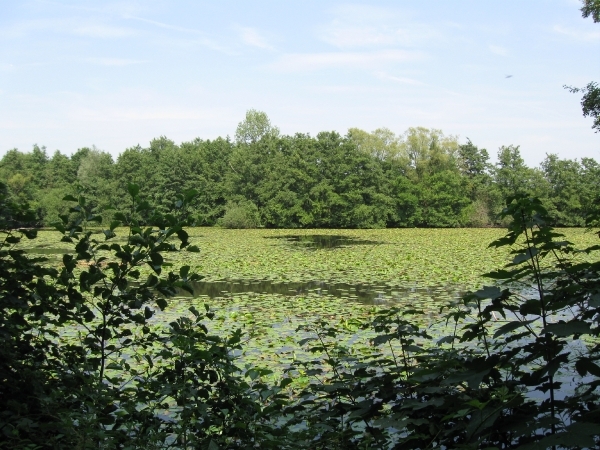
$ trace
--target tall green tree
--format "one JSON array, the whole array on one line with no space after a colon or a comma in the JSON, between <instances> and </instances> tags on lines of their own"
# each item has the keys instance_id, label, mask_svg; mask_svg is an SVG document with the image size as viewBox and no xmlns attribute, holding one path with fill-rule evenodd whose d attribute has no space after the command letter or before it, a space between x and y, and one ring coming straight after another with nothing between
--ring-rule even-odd
<instances>
[{"instance_id":1,"label":"tall green tree","mask_svg":"<svg viewBox=\"0 0 600 450\"><path fill-rule=\"evenodd\" d=\"M194 204L189 206L199 225L214 225L219 217L223 216L228 199L227 174L232 171L230 160L234 145L228 139L218 138L214 140L206 140L196 139L191 142L182 143L179 147L182 155L182 159L189 168L189 177L186 181L185 188L198 190L199 194Z\"/></svg>"},{"instance_id":2,"label":"tall green tree","mask_svg":"<svg viewBox=\"0 0 600 450\"><path fill-rule=\"evenodd\" d=\"M439 171L456 168L456 158L459 145L457 137L453 136L445 136L441 130L435 129L429 129L421 127L411 127L402 135L401 151L418 178L427 173L431 174Z\"/></svg>"},{"instance_id":3,"label":"tall green tree","mask_svg":"<svg viewBox=\"0 0 600 450\"><path fill-rule=\"evenodd\" d=\"M466 144L460 145L458 151L458 167L465 181L465 186L468 196L471 201L471 205L465 212L465 216L464 221L466 225L475 226L485 226L493 223L495 213L501 209L502 205L502 200L501 195L493 181L491 174L492 166L489 161L489 155L486 149L480 149L476 146L468 139Z\"/></svg>"},{"instance_id":4,"label":"tall green tree","mask_svg":"<svg viewBox=\"0 0 600 450\"><path fill-rule=\"evenodd\" d=\"M382 161L395 159L401 157L401 138L397 136L389 129L385 128L379 128L370 133L357 128L350 128L348 131L348 136L356 145L359 150Z\"/></svg>"},{"instance_id":5,"label":"tall green tree","mask_svg":"<svg viewBox=\"0 0 600 450\"><path fill-rule=\"evenodd\" d=\"M495 182L504 198L519 194L526 194L542 198L546 198L548 193L548 184L540 170L528 167L522 157L519 146L508 145L500 147L497 158L497 162L494 169L494 174Z\"/></svg>"},{"instance_id":6,"label":"tall green tree","mask_svg":"<svg viewBox=\"0 0 600 450\"><path fill-rule=\"evenodd\" d=\"M549 184L549 189L548 198L545 205L550 215L554 220L555 225L560 226L581 226L585 224L582 212L582 204L581 200L582 188L582 168L580 163L575 160L562 160L555 154L548 154L542 163L541 167L545 177Z\"/></svg>"},{"instance_id":7,"label":"tall green tree","mask_svg":"<svg viewBox=\"0 0 600 450\"><path fill-rule=\"evenodd\" d=\"M245 144L255 143L266 137L275 138L279 136L279 129L275 126L271 124L270 120L265 112L260 111L253 109L251 109L246 112L245 119L239 123L236 129L235 138L237 143L247 143Z\"/></svg>"}]
</instances>

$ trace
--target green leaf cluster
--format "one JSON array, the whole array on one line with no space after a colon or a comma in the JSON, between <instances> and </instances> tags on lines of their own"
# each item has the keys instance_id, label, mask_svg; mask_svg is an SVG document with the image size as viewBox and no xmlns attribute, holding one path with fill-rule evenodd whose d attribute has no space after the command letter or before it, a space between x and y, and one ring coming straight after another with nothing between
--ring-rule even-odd
<instances>
[{"instance_id":1,"label":"green leaf cluster","mask_svg":"<svg viewBox=\"0 0 600 450\"><path fill-rule=\"evenodd\" d=\"M498 215L503 208L502 199L520 192L539 197L549 212L553 226L583 226L587 217L596 211L600 171L595 159L565 160L549 154L538 169L525 166L518 146L503 146L498 150L498 163L490 164L488 152L469 141L461 146L456 137L444 135L439 129L411 128L399 136L384 128L370 133L353 127L345 137L333 132L288 136L262 129L268 125L260 122L253 138L196 140L178 145L164 137L152 140L146 149L138 146L127 149L114 161L110 155L95 148L82 148L70 157L57 152L50 158L43 147L35 147L29 154L11 150L0 160L0 180L8 186L12 201L29 202L40 224L48 226L68 211L62 202L64 196L83 192L90 206L104 211L102 224L109 225L115 214L128 211L128 184L139 185L145 202L151 207L138 218L144 223L151 223L150 211L165 215L177 210L177 193L194 190L198 193L187 207L197 225L207 226L289 228L348 228L493 226L501 223Z\"/></svg>"}]
</instances>

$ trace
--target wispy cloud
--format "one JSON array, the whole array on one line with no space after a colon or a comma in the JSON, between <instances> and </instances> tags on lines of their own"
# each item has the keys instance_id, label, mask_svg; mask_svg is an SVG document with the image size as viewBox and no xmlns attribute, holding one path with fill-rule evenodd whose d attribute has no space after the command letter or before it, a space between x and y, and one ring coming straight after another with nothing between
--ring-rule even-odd
<instances>
[{"instance_id":1,"label":"wispy cloud","mask_svg":"<svg viewBox=\"0 0 600 450\"><path fill-rule=\"evenodd\" d=\"M272 68L283 71L307 71L339 67L372 68L383 64L413 61L423 59L424 55L418 52L414 52L401 50L381 50L383 51L365 52L337 52L293 54L288 54L284 55L277 61L271 65Z\"/></svg>"},{"instance_id":2,"label":"wispy cloud","mask_svg":"<svg viewBox=\"0 0 600 450\"><path fill-rule=\"evenodd\" d=\"M105 66L125 66L129 65L140 64L150 62L146 60L137 60L116 58L94 57L86 58L85 61L93 64Z\"/></svg>"},{"instance_id":3,"label":"wispy cloud","mask_svg":"<svg viewBox=\"0 0 600 450\"><path fill-rule=\"evenodd\" d=\"M489 45L489 48L491 52L497 55L503 56L507 56L508 54L508 50L505 48L501 46L493 45Z\"/></svg>"},{"instance_id":4,"label":"wispy cloud","mask_svg":"<svg viewBox=\"0 0 600 450\"><path fill-rule=\"evenodd\" d=\"M130 28L120 27L98 24L90 24L79 26L73 29L73 33L84 36L96 38L118 38L130 36L136 34L136 31Z\"/></svg>"},{"instance_id":5,"label":"wispy cloud","mask_svg":"<svg viewBox=\"0 0 600 450\"><path fill-rule=\"evenodd\" d=\"M413 45L417 42L439 35L439 31L429 25L420 23L394 9L354 5L334 9L335 19L319 30L318 34L323 41L340 48L353 48L387 46L402 46Z\"/></svg>"},{"instance_id":6,"label":"wispy cloud","mask_svg":"<svg viewBox=\"0 0 600 450\"><path fill-rule=\"evenodd\" d=\"M0 28L0 37L9 38L20 38L31 33L49 30L64 30L70 27L69 21L62 19L35 19L31 20L27 20L16 22L4 27Z\"/></svg>"},{"instance_id":7,"label":"wispy cloud","mask_svg":"<svg viewBox=\"0 0 600 450\"><path fill-rule=\"evenodd\" d=\"M591 41L600 40L600 31L589 32L585 32L577 30L573 30L559 25L553 26L553 31L557 34L564 35L562 36L567 36L574 39L584 41Z\"/></svg>"},{"instance_id":8,"label":"wispy cloud","mask_svg":"<svg viewBox=\"0 0 600 450\"><path fill-rule=\"evenodd\" d=\"M404 27L398 28L385 26L355 25L347 25L334 22L327 30L323 30L320 34L322 40L334 46L341 48L373 47L382 46L406 46L415 44L417 40L422 40L429 36L433 36L433 31L426 26L420 26Z\"/></svg>"},{"instance_id":9,"label":"wispy cloud","mask_svg":"<svg viewBox=\"0 0 600 450\"><path fill-rule=\"evenodd\" d=\"M426 84L420 81L411 78L394 76L386 72L376 72L375 75L379 79L391 81L398 83L411 85L416 86L425 86Z\"/></svg>"},{"instance_id":10,"label":"wispy cloud","mask_svg":"<svg viewBox=\"0 0 600 450\"><path fill-rule=\"evenodd\" d=\"M204 32L200 30L191 28L183 27L149 19L132 16L127 16L127 18L133 20L152 25L156 27L190 35L195 36L190 43L195 43L214 50L231 54L231 50L217 42L214 39L208 38Z\"/></svg>"},{"instance_id":11,"label":"wispy cloud","mask_svg":"<svg viewBox=\"0 0 600 450\"><path fill-rule=\"evenodd\" d=\"M237 27L240 37L243 43L249 46L257 47L258 48L272 50L273 48L259 32L259 31L254 28L248 27Z\"/></svg>"},{"instance_id":12,"label":"wispy cloud","mask_svg":"<svg viewBox=\"0 0 600 450\"><path fill-rule=\"evenodd\" d=\"M197 34L203 34L202 31L196 29L177 26L149 19L133 16L126 16L127 19L131 19L137 21L153 25L160 28L172 30L181 32Z\"/></svg>"},{"instance_id":13,"label":"wispy cloud","mask_svg":"<svg viewBox=\"0 0 600 450\"><path fill-rule=\"evenodd\" d=\"M122 0L98 2L95 5L90 2L69 2L49 0L36 0L35 4L40 8L50 9L54 11L75 11L89 13L116 16L120 17L133 14L138 14L149 8L146 2Z\"/></svg>"},{"instance_id":14,"label":"wispy cloud","mask_svg":"<svg viewBox=\"0 0 600 450\"><path fill-rule=\"evenodd\" d=\"M131 28L108 25L93 20L82 23L80 19L38 19L19 22L13 24L0 30L0 37L13 38L20 38L31 34L49 32L61 34L73 34L97 38L120 38L130 36L136 34L136 30Z\"/></svg>"},{"instance_id":15,"label":"wispy cloud","mask_svg":"<svg viewBox=\"0 0 600 450\"><path fill-rule=\"evenodd\" d=\"M167 105L159 106L144 106L143 108L127 107L121 107L117 108L102 106L98 109L83 107L76 107L69 111L69 115L75 120L80 121L107 122L118 120L131 121L166 120L205 120L210 118L210 114L205 110L179 106L175 107Z\"/></svg>"}]
</instances>

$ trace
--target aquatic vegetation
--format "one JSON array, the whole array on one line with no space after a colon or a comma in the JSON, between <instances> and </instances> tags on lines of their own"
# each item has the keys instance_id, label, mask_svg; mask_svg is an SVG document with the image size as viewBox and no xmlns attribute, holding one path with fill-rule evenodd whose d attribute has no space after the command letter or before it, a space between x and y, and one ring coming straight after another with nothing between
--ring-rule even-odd
<instances>
[{"instance_id":1,"label":"aquatic vegetation","mask_svg":"<svg viewBox=\"0 0 600 450\"><path fill-rule=\"evenodd\" d=\"M488 244L505 233L499 229L416 229L340 230L270 230L263 229L237 230L213 228L187 228L190 241L201 249L199 253L165 253L165 260L176 272L183 265L188 265L204 278L189 285L195 290L193 295L182 291L180 296L170 299L168 308L157 312L151 322L157 325L166 324L186 313L191 305L201 310L206 304L215 311L216 319L206 323L215 334L224 335L240 328L246 333L246 343L242 361L246 363L259 363L278 372L289 363L293 353L298 359L305 353L294 344L297 337L296 328L309 320L325 320L332 324L351 319L368 322L378 307L400 306L422 311L418 322L440 337L449 330L441 320L440 308L449 302L458 299L465 291L479 287L484 282L483 273L499 269L504 265L508 253L507 249L489 249ZM73 250L60 241L60 234L53 231L41 231L33 246L26 249L32 254L43 253L51 264L61 265L62 254ZM582 246L590 245L596 236L581 229L565 229L567 237ZM347 338L355 344L367 345L371 335L363 332ZM125 242L125 236L122 230L116 229L116 242ZM151 273L151 268L147 267L139 270Z\"/></svg>"},{"instance_id":2,"label":"aquatic vegetation","mask_svg":"<svg viewBox=\"0 0 600 450\"><path fill-rule=\"evenodd\" d=\"M541 202L521 197L508 200L507 213L514 217L508 234L495 237L492 249L485 249L472 230L331 231L290 235L268 230L183 229L186 223L173 216L156 216L158 227L141 227L135 216L147 207L131 184L132 212L115 214L116 220L129 226L127 235L115 227L97 231L81 225L97 218L86 209L85 197L73 198L77 220L59 225L62 243L72 243L72 250L55 258L49 234L24 246L23 237L36 237L31 229L20 230L20 238L8 228L1 253L4 322L12 326L11 340L26 337L37 352L35 359L5 346L10 364L22 366L3 375L27 379L43 396L32 397L27 408L57 411L39 431L35 421L23 422L15 402L1 413L12 444L25 449L32 441L87 442L84 446L112 446L125 441L129 447L186 448L408 448L478 446L501 448L546 445L579 448L597 445L598 334L598 262L593 260L594 246L577 253L570 242L547 226ZM482 284L478 273L487 268L488 285L466 295L463 291ZM593 235L567 229L572 241L586 241ZM196 241L213 247L214 257L200 254ZM204 267L205 280L196 275L191 266ZM13 298L29 299L27 307L17 307ZM183 207L194 194L186 193L179 204Z\"/></svg>"}]
</instances>

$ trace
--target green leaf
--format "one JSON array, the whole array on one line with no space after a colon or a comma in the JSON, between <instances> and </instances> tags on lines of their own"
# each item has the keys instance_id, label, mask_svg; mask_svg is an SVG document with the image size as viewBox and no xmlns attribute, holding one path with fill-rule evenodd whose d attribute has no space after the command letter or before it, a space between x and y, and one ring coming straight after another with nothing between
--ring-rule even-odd
<instances>
[{"instance_id":1,"label":"green leaf","mask_svg":"<svg viewBox=\"0 0 600 450\"><path fill-rule=\"evenodd\" d=\"M577 371L582 377L589 373L597 377L600 377L600 367L594 363L591 359L582 357L576 361L575 367Z\"/></svg>"},{"instance_id":2,"label":"green leaf","mask_svg":"<svg viewBox=\"0 0 600 450\"><path fill-rule=\"evenodd\" d=\"M193 306L191 306L188 310L197 318L201 316L201 315L197 309Z\"/></svg>"},{"instance_id":3,"label":"green leaf","mask_svg":"<svg viewBox=\"0 0 600 450\"><path fill-rule=\"evenodd\" d=\"M139 187L137 184L133 183L128 183L127 187L128 193L129 193L131 197L136 198L139 193L140 188Z\"/></svg>"},{"instance_id":4,"label":"green leaf","mask_svg":"<svg viewBox=\"0 0 600 450\"><path fill-rule=\"evenodd\" d=\"M534 320L524 321L523 322L514 320L516 321L514 321L510 322L502 326L495 332L493 337L496 338L503 335L513 331L530 324L534 322Z\"/></svg>"},{"instance_id":5,"label":"green leaf","mask_svg":"<svg viewBox=\"0 0 600 450\"><path fill-rule=\"evenodd\" d=\"M163 311L166 309L167 305L168 305L166 300L163 298L158 298L156 301L157 304L159 308Z\"/></svg>"},{"instance_id":6,"label":"green leaf","mask_svg":"<svg viewBox=\"0 0 600 450\"><path fill-rule=\"evenodd\" d=\"M78 202L78 199L72 195L68 194L70 195L66 195L61 199L64 201L69 201Z\"/></svg>"},{"instance_id":7,"label":"green leaf","mask_svg":"<svg viewBox=\"0 0 600 450\"><path fill-rule=\"evenodd\" d=\"M315 337L308 337L310 338L306 338L299 341L298 343L300 346L304 346L306 343L317 340L317 338Z\"/></svg>"},{"instance_id":8,"label":"green leaf","mask_svg":"<svg viewBox=\"0 0 600 450\"><path fill-rule=\"evenodd\" d=\"M483 274L482 276L488 278L501 280L510 279L512 276L514 272L513 271L501 270L496 270L498 271L494 271Z\"/></svg>"},{"instance_id":9,"label":"green leaf","mask_svg":"<svg viewBox=\"0 0 600 450\"><path fill-rule=\"evenodd\" d=\"M105 239L108 240L112 238L116 237L116 235L112 229L108 229L110 230L103 230L103 234L105 235Z\"/></svg>"},{"instance_id":10,"label":"green leaf","mask_svg":"<svg viewBox=\"0 0 600 450\"><path fill-rule=\"evenodd\" d=\"M483 288L473 293L477 298L484 299L494 299L500 297L502 294L502 290L496 286L484 286Z\"/></svg>"},{"instance_id":11,"label":"green leaf","mask_svg":"<svg viewBox=\"0 0 600 450\"><path fill-rule=\"evenodd\" d=\"M144 312L144 316L146 320L150 319L154 314L154 311L147 306L146 305Z\"/></svg>"},{"instance_id":12,"label":"green leaf","mask_svg":"<svg viewBox=\"0 0 600 450\"><path fill-rule=\"evenodd\" d=\"M179 272L182 279L187 279L190 269L190 266L188 265L181 267Z\"/></svg>"},{"instance_id":13,"label":"green leaf","mask_svg":"<svg viewBox=\"0 0 600 450\"><path fill-rule=\"evenodd\" d=\"M149 255L152 262L155 266L162 266L164 261L164 259L160 253L154 252Z\"/></svg>"},{"instance_id":14,"label":"green leaf","mask_svg":"<svg viewBox=\"0 0 600 450\"><path fill-rule=\"evenodd\" d=\"M588 305L591 307L596 308L600 307L600 294L596 294L592 295L588 302Z\"/></svg>"},{"instance_id":15,"label":"green leaf","mask_svg":"<svg viewBox=\"0 0 600 450\"><path fill-rule=\"evenodd\" d=\"M512 262L513 265L517 265L523 263L521 262L527 261L531 259L538 254L539 254L539 252L537 248L533 247L534 248L527 249L523 252L518 254L515 257Z\"/></svg>"},{"instance_id":16,"label":"green leaf","mask_svg":"<svg viewBox=\"0 0 600 450\"><path fill-rule=\"evenodd\" d=\"M577 320L572 320L574 321L564 322L562 321L558 323L549 324L545 329L550 332L559 337L564 337L573 335L577 335L586 334L590 333L590 325L589 323Z\"/></svg>"},{"instance_id":17,"label":"green leaf","mask_svg":"<svg viewBox=\"0 0 600 450\"><path fill-rule=\"evenodd\" d=\"M280 382L280 386L278 386L282 389L284 388L293 382L294 381L290 378L285 378Z\"/></svg>"},{"instance_id":18,"label":"green leaf","mask_svg":"<svg viewBox=\"0 0 600 450\"><path fill-rule=\"evenodd\" d=\"M443 344L447 343L451 343L458 339L457 337L452 335L448 335L441 338L437 341L437 345L440 346Z\"/></svg>"},{"instance_id":19,"label":"green leaf","mask_svg":"<svg viewBox=\"0 0 600 450\"><path fill-rule=\"evenodd\" d=\"M525 302L520 306L519 310L522 315L541 315L541 303L539 300L531 299Z\"/></svg>"},{"instance_id":20,"label":"green leaf","mask_svg":"<svg viewBox=\"0 0 600 450\"><path fill-rule=\"evenodd\" d=\"M199 193L197 190L193 189L189 189L184 191L184 198L186 203L189 203L191 200L199 195Z\"/></svg>"},{"instance_id":21,"label":"green leaf","mask_svg":"<svg viewBox=\"0 0 600 450\"><path fill-rule=\"evenodd\" d=\"M178 230L176 233L179 239L183 242L187 242L189 237L188 233L184 230Z\"/></svg>"}]
</instances>

